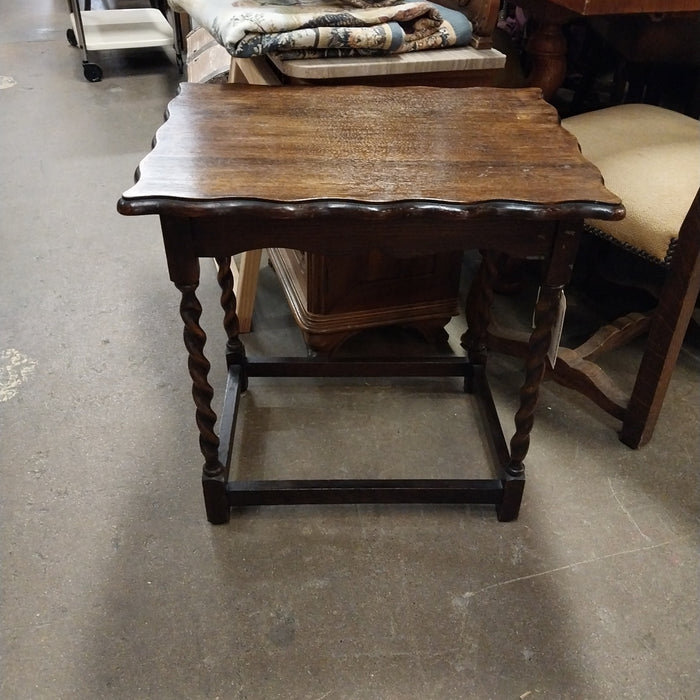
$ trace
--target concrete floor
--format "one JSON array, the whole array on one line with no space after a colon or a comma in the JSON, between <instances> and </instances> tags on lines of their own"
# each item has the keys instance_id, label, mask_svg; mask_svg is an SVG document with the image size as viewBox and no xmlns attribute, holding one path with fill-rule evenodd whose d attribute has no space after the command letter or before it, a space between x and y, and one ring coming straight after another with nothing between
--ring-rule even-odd
<instances>
[{"instance_id":1,"label":"concrete floor","mask_svg":"<svg viewBox=\"0 0 700 700\"><path fill-rule=\"evenodd\" d=\"M34 0L30 3L3 3L0 31L0 289L0 427L2 578L0 697L10 700L124 698L367 700L425 700L533 698L698 698L697 466L700 431L700 357L694 348L684 347L653 442L636 452L618 442L614 422L580 397L554 385L544 386L528 460L529 475L520 520L500 525L487 507L271 507L236 513L228 526L212 527L205 521L199 483L199 455L178 310L179 296L168 280L157 219L119 217L114 206L146 151L179 80L171 51L103 55L104 81L91 85L83 79L79 52L66 43L67 12L65 0ZM450 464L481 441L455 385L293 381L280 387L259 379L244 400L246 452L268 475L276 462L281 474L457 473ZM273 275L264 269L250 351L303 352L303 346ZM521 374L512 361L495 357L490 368L499 408L509 411ZM640 350L633 347L610 366L614 376L629 381ZM204 314L213 347L221 347L218 314ZM216 310L214 276L202 284L200 299ZM223 369L217 354L211 382L220 387ZM457 318L450 327L454 340L462 329ZM391 342L416 342L391 333Z\"/></svg>"}]
</instances>

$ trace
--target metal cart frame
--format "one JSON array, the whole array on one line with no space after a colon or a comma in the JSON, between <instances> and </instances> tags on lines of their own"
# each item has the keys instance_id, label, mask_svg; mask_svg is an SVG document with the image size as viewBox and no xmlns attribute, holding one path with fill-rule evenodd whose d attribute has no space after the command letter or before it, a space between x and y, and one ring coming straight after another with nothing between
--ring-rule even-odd
<instances>
[{"instance_id":1,"label":"metal cart frame","mask_svg":"<svg viewBox=\"0 0 700 700\"><path fill-rule=\"evenodd\" d=\"M84 11L80 9L79 0L68 0L72 27L67 30L67 39L70 45L81 48L83 56L82 60L84 76L90 82L98 82L103 78L103 72L99 65L89 60L88 52L123 49L164 47L172 46L175 50L178 69L183 72L183 33L179 25L180 21L178 13L173 13L173 25L169 22L163 10L164 3L151 1L149 8L91 10L91 0L84 1Z\"/></svg>"}]
</instances>

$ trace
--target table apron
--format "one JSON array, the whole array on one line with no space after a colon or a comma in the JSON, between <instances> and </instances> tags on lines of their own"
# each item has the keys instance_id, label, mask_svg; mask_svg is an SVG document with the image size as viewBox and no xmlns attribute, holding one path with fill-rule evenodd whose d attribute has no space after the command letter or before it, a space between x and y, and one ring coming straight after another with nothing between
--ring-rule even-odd
<instances>
[{"instance_id":1,"label":"table apron","mask_svg":"<svg viewBox=\"0 0 700 700\"><path fill-rule=\"evenodd\" d=\"M194 218L162 216L161 221L166 251L172 263L183 257L220 257L233 255L249 250L268 248L289 248L326 255L350 255L375 250L397 257L410 257L456 250L485 249L501 252L517 257L546 257L550 254L555 236L561 224L555 221L509 218L500 220L493 217L454 221L430 221L409 218L378 223L364 221L286 220L262 220L257 217L234 219L199 217ZM570 222L571 229L578 229L580 222Z\"/></svg>"}]
</instances>

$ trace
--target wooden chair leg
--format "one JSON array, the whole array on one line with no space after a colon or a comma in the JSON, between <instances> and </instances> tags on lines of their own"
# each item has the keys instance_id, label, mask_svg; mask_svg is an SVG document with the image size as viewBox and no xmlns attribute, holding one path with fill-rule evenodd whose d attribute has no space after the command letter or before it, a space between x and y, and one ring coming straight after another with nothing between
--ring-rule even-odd
<instances>
[{"instance_id":1,"label":"wooden chair leg","mask_svg":"<svg viewBox=\"0 0 700 700\"><path fill-rule=\"evenodd\" d=\"M637 448L647 443L652 437L679 353L700 293L700 193L698 193L684 221L666 280L660 295L658 305L650 315L633 313L602 328L587 341L575 349L561 348L556 366L548 369L546 378L551 379L586 396L604 410L622 422L619 439L631 448ZM595 362L599 356L624 344L648 330L646 345L631 395L622 391ZM488 348L513 356L524 357L527 345L527 333L498 327L493 321L489 329Z\"/></svg>"},{"instance_id":2,"label":"wooden chair leg","mask_svg":"<svg viewBox=\"0 0 700 700\"><path fill-rule=\"evenodd\" d=\"M252 324L252 318L257 288L258 276L262 254L262 250L252 250L242 254L238 268L232 262L232 271L234 279L234 291L236 298L236 308L239 321L239 332L244 333L250 332Z\"/></svg>"},{"instance_id":3,"label":"wooden chair leg","mask_svg":"<svg viewBox=\"0 0 700 700\"><path fill-rule=\"evenodd\" d=\"M651 323L646 347L627 409L620 435L622 442L633 448L646 444L652 436L663 402L700 290L700 193L698 193L682 226L677 247L672 258L671 268Z\"/></svg>"}]
</instances>

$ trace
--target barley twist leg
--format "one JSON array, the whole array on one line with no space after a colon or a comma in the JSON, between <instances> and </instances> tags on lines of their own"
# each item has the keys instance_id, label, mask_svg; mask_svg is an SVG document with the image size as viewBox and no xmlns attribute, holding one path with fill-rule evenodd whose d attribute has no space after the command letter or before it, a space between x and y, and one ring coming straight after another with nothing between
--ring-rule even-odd
<instances>
[{"instance_id":1,"label":"barley twist leg","mask_svg":"<svg viewBox=\"0 0 700 700\"><path fill-rule=\"evenodd\" d=\"M204 354L206 335L199 323L202 307L195 293L197 284L177 286L182 294L180 312L184 325L183 338L188 354L188 368L193 383L192 394L196 408L196 421L200 436L199 439L200 449L205 460L202 473L202 478L208 519L214 524L228 521L229 511L225 491L225 469L219 459L219 439L214 429L217 417L211 406L214 391L208 381L210 364Z\"/></svg>"},{"instance_id":2,"label":"barley twist leg","mask_svg":"<svg viewBox=\"0 0 700 700\"><path fill-rule=\"evenodd\" d=\"M221 290L220 302L224 313L224 328L227 335L226 354L228 367L234 364L245 365L245 348L239 336L240 328L237 312L237 302L234 290L234 280L231 268L231 257L220 257L216 259L218 269L217 280ZM241 390L245 391L247 387L247 379L245 372L241 371Z\"/></svg>"},{"instance_id":3,"label":"barley twist leg","mask_svg":"<svg viewBox=\"0 0 700 700\"><path fill-rule=\"evenodd\" d=\"M505 471L512 476L522 476L524 472L523 462L528 451L530 442L530 435L534 422L534 414L538 402L540 386L545 372L545 365L552 338L552 329L562 291L562 287L543 287L535 309L535 326L529 340L528 351L525 367L525 379L520 392L520 406L515 417L516 430L510 442L511 459Z\"/></svg>"},{"instance_id":4,"label":"barley twist leg","mask_svg":"<svg viewBox=\"0 0 700 700\"><path fill-rule=\"evenodd\" d=\"M494 294L493 288L497 273L494 257L490 251L482 251L482 260L475 278L470 287L465 304L465 316L467 324L467 329L461 338L461 344L467 351L469 360L472 364L485 365L487 358L487 348L486 343L488 326L490 319L491 308L493 304ZM473 383L468 377L465 381L465 391L473 393Z\"/></svg>"}]
</instances>

